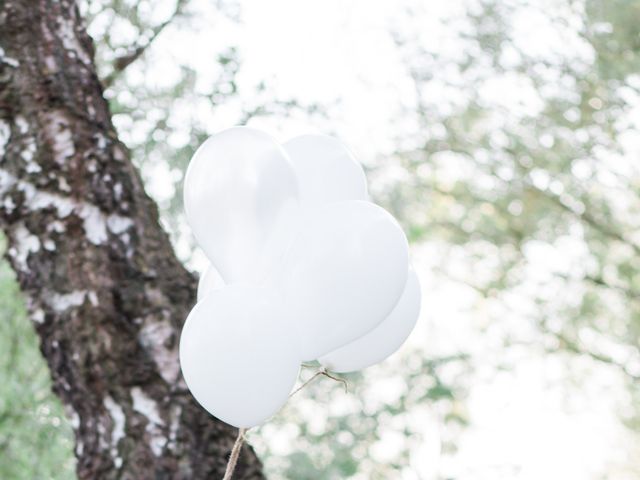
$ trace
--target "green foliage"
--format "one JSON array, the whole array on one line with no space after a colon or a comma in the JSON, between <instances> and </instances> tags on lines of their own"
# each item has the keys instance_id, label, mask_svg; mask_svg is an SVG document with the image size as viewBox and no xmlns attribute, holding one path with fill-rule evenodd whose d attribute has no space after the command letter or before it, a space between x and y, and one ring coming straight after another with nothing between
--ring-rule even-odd
<instances>
[{"instance_id":1,"label":"green foliage","mask_svg":"<svg viewBox=\"0 0 640 480\"><path fill-rule=\"evenodd\" d=\"M25 308L14 275L3 260L0 264L0 478L16 480L70 479L75 477L75 460L73 454L73 434L64 416L60 402L51 392L51 381L48 368L38 348L38 340L32 325L26 315Z\"/></svg>"},{"instance_id":2,"label":"green foliage","mask_svg":"<svg viewBox=\"0 0 640 480\"><path fill-rule=\"evenodd\" d=\"M470 9L458 36L462 58L456 64L432 47L420 44L418 29L398 37L419 93L437 82L447 85L449 96L461 100L451 109L443 107L443 98L419 94L416 121L423 136L412 141L416 147L399 151L393 163L401 163L411 181L382 193L383 198L409 227L413 240L442 244L445 250L465 258L466 269L454 273L450 257L444 255L440 268L445 275L471 286L495 304L503 304L509 296L519 298L519 308L506 314L536 325L540 336L533 342L557 352L570 351L611 367L625 378L632 392L637 392L640 373L628 365L638 361L640 277L640 203L640 169L637 161L638 145L637 107L640 103L640 43L638 33L640 2L635 0L551 2L558 15L553 18L534 2L523 0L515 2L468 2ZM539 53L516 35L512 24L542 14L546 34L560 38L556 50ZM545 274L544 280L530 281L533 271ZM453 81L441 72L456 71ZM497 81L503 95L494 94Z\"/></svg>"}]
</instances>

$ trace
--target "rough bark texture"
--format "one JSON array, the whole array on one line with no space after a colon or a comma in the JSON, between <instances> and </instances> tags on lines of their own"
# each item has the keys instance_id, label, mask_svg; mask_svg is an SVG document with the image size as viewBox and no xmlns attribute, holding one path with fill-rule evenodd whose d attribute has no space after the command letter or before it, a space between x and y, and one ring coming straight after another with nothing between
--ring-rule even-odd
<instances>
[{"instance_id":1,"label":"rough bark texture","mask_svg":"<svg viewBox=\"0 0 640 480\"><path fill-rule=\"evenodd\" d=\"M157 208L144 191L140 178L131 163L128 151L117 139L93 64L93 47L72 0L0 0L0 224L8 239L8 258L15 270L53 377L54 389L66 407L76 435L77 474L82 479L114 478L143 479L221 478L237 431L209 416L190 396L180 375L177 352L180 328L195 299L195 280L176 259L166 235L159 226ZM260 462L248 447L243 450L235 479L263 479Z\"/></svg>"}]
</instances>

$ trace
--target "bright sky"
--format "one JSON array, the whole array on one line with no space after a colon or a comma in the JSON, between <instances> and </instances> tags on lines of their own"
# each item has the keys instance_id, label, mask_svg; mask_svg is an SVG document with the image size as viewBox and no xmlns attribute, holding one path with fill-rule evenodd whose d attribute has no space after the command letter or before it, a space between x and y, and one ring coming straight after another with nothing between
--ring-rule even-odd
<instances>
[{"instance_id":1,"label":"bright sky","mask_svg":"<svg viewBox=\"0 0 640 480\"><path fill-rule=\"evenodd\" d=\"M414 102L413 86L406 73L405 63L390 34L390 29L414 28L418 22L421 39L432 48L454 59L460 49L441 19L463 9L464 1L302 0L243 0L240 25L218 15L209 0L192 0L201 14L160 37L150 55L161 74L139 78L146 82L171 83L177 59L188 61L199 70L202 88L218 76L218 68L213 60L222 47L237 44L243 61L240 79L241 101L252 104L251 87L263 79L274 87L277 97L331 105L328 122L300 118L259 120L252 124L284 140L301 133L320 130L338 134L366 165L394 150L395 140L392 125L413 128L402 123L401 110ZM462 434L458 452L437 459L439 448L437 412L416 412L416 421L424 422L425 442L415 453L405 479L424 478L551 480L596 479L613 465L630 463L629 440L619 423L617 406L620 399L612 392L624 392L619 378L585 360L574 360L572 367L590 374L590 383L574 388L568 397L563 380L568 364L555 358L532 354L530 349L512 350L514 370L497 373L492 369L502 333L487 327L494 305L483 304L472 290L431 273L440 253L436 247L414 246L414 260L422 281L424 294L422 319L409 344L424 347L431 355L472 352L477 365L468 402L471 424ZM516 35L531 53L569 51L583 59L589 55L575 39L566 38L551 29L542 15L531 13L514 24ZM485 95L492 101L534 110L539 107L527 86L503 78L487 85ZM200 110L196 113L215 130L227 127L233 107L222 107L216 111ZM557 259L547 257L543 251L531 278L544 277ZM192 111L173 111L171 121L179 125ZM155 195L162 196L165 176L149 187ZM633 474L619 470L607 478L625 480ZM443 102L455 102L445 91L435 89L431 95L443 95ZM403 6L412 4L417 13L407 16ZM546 9L554 0L540 0L539 6ZM397 358L393 360L400 376L402 366ZM393 448L393 439L378 449Z\"/></svg>"}]
</instances>

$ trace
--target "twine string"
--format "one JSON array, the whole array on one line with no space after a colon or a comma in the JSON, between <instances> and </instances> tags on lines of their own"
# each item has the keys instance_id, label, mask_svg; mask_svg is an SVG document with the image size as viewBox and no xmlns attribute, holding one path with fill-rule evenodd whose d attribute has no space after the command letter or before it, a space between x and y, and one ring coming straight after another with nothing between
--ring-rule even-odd
<instances>
[{"instance_id":1,"label":"twine string","mask_svg":"<svg viewBox=\"0 0 640 480\"><path fill-rule=\"evenodd\" d=\"M348 384L346 380L342 378L337 377L329 373L327 369L323 367L319 370L311 377L289 395L289 398L293 397L293 396L304 388L317 378L320 376L324 376L328 378L343 384L344 389L346 394L348 391Z\"/></svg>"},{"instance_id":2,"label":"twine string","mask_svg":"<svg viewBox=\"0 0 640 480\"><path fill-rule=\"evenodd\" d=\"M307 380L300 386L289 395L289 398L293 397L296 394L308 385L314 380L318 377L322 375L322 370L321 370L317 372Z\"/></svg>"},{"instance_id":3,"label":"twine string","mask_svg":"<svg viewBox=\"0 0 640 480\"><path fill-rule=\"evenodd\" d=\"M238 430L238 435L234 444L228 461L223 480L231 480L237 464L238 460L245 438L245 434L248 429L242 428Z\"/></svg>"},{"instance_id":4,"label":"twine string","mask_svg":"<svg viewBox=\"0 0 640 480\"><path fill-rule=\"evenodd\" d=\"M231 480L234 473L245 438L246 433L248 429L242 428L238 430L238 435L234 444L228 461L223 480ZM299 387L290 394L289 398L293 397L296 394L303 389L318 377L323 376L343 384L345 391L345 393L348 392L348 384L345 379L334 376L328 372L326 368L323 367L307 380Z\"/></svg>"},{"instance_id":5,"label":"twine string","mask_svg":"<svg viewBox=\"0 0 640 480\"><path fill-rule=\"evenodd\" d=\"M345 393L348 393L348 384L347 380L343 378L337 377L329 373L326 368L323 368L320 373L324 376L342 384L344 388Z\"/></svg>"}]
</instances>

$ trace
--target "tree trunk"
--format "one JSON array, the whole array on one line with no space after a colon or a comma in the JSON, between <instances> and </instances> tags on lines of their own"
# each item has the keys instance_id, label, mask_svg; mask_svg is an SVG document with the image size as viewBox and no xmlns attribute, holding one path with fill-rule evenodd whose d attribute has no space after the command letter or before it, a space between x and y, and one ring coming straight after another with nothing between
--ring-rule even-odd
<instances>
[{"instance_id":1,"label":"tree trunk","mask_svg":"<svg viewBox=\"0 0 640 480\"><path fill-rule=\"evenodd\" d=\"M118 141L93 63L93 47L73 0L0 0L0 224L8 239L7 257L15 270L53 378L54 390L66 408L76 435L77 474L82 479L112 478L145 479L221 478L237 431L207 414L190 395L180 374L177 350L180 328L195 300L195 280L175 258L168 238L159 225L157 208L145 192L126 148ZM243 450L235 479L262 479L261 464L249 447Z\"/></svg>"}]
</instances>

